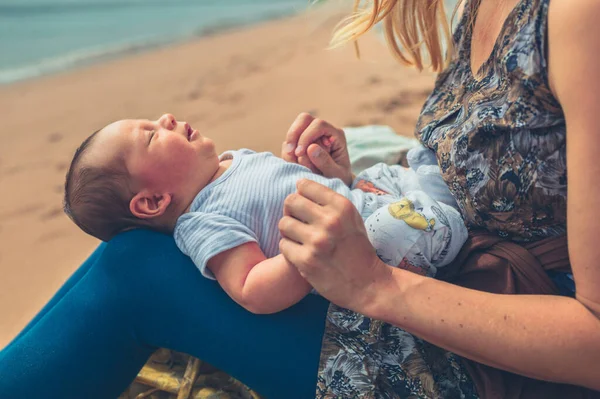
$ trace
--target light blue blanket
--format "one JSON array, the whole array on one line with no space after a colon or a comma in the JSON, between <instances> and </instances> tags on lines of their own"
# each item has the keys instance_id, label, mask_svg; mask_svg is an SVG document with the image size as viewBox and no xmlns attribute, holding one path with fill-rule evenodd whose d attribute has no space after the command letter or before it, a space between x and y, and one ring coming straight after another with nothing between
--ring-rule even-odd
<instances>
[{"instance_id":1,"label":"light blue blanket","mask_svg":"<svg viewBox=\"0 0 600 399\"><path fill-rule=\"evenodd\" d=\"M416 139L397 135L391 127L382 125L367 125L369 126L353 127L344 128L346 136L351 164L353 173L357 174L361 171L377 163L382 162L389 164L395 164L399 163L409 150L419 145L419 143Z\"/></svg>"}]
</instances>

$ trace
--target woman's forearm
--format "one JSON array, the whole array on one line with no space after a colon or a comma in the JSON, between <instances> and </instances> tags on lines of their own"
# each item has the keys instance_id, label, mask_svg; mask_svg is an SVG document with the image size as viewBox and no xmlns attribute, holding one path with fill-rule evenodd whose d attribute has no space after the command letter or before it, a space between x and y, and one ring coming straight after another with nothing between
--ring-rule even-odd
<instances>
[{"instance_id":1,"label":"woman's forearm","mask_svg":"<svg viewBox=\"0 0 600 399\"><path fill-rule=\"evenodd\" d=\"M362 309L354 309L370 317L394 324L432 343L465 357L487 365L538 379L579 385L600 390L600 320L580 302L572 298L553 296L492 294L461 287L437 280L420 276L400 269L392 269L387 280L379 285L376 299Z\"/></svg>"},{"instance_id":2,"label":"woman's forearm","mask_svg":"<svg viewBox=\"0 0 600 399\"><path fill-rule=\"evenodd\" d=\"M308 180L299 180L296 193L286 198L283 217L278 225L283 237L280 243L281 252L319 293L332 302L375 319L382 320L398 326L434 344L466 357L485 364L535 378L584 386L600 391L600 320L585 306L575 299L553 296L497 295L464 288L388 266L378 259L365 231L364 222L354 206L346 198L319 184ZM577 266L574 261L573 268L585 275L586 267Z\"/></svg>"}]
</instances>

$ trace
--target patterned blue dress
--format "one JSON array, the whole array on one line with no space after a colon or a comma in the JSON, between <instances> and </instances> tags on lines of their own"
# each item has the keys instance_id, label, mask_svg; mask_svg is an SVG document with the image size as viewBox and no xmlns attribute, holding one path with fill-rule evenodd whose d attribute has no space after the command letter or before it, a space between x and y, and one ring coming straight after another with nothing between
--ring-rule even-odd
<instances>
[{"instance_id":1,"label":"patterned blue dress","mask_svg":"<svg viewBox=\"0 0 600 399\"><path fill-rule=\"evenodd\" d=\"M477 11L478 0L467 0L464 14L454 33L455 52L447 69L438 76L434 90L424 104L416 129L416 137L435 152L445 180L458 203L469 229L483 229L517 242L529 242L548 237L564 235L566 231L567 176L566 171L566 127L562 109L552 94L548 84L546 48L548 0L521 0L507 18L491 54L474 76L471 70L470 61L472 26L470 22ZM323 343L316 398L478 398L473 382L456 355L436 347L398 328L332 305L329 310Z\"/></svg>"}]
</instances>

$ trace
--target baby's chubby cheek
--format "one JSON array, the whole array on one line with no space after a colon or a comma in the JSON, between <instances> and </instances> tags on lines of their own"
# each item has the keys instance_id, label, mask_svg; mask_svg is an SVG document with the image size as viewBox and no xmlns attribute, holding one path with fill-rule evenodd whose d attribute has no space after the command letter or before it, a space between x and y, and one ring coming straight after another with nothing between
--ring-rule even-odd
<instances>
[{"instance_id":1,"label":"baby's chubby cheek","mask_svg":"<svg viewBox=\"0 0 600 399\"><path fill-rule=\"evenodd\" d=\"M158 186L163 185L161 184L169 179L167 171L158 164L156 164L151 167L141 168L135 175L135 179L138 183L144 187L149 188L154 188Z\"/></svg>"}]
</instances>

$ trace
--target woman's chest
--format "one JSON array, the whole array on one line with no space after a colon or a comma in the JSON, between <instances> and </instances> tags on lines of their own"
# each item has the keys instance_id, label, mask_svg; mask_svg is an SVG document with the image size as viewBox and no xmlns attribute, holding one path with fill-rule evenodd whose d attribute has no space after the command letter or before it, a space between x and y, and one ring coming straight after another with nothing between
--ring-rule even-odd
<instances>
[{"instance_id":1,"label":"woman's chest","mask_svg":"<svg viewBox=\"0 0 600 399\"><path fill-rule=\"evenodd\" d=\"M481 0L477 9L477 14L469 17L474 19L471 47L470 65L473 75L477 76L479 69L491 55L505 24L510 16L511 12L521 0Z\"/></svg>"},{"instance_id":2,"label":"woman's chest","mask_svg":"<svg viewBox=\"0 0 600 399\"><path fill-rule=\"evenodd\" d=\"M542 236L548 234L548 226L561 222L566 200L566 128L562 110L549 89L543 39L544 21L539 15L547 1L525 0L514 8L504 25L490 57L483 63L478 77L472 74L470 58L471 34L466 28L457 45L457 53L449 67L438 78L435 89L424 105L417 127L416 136L427 146L435 151L444 178L456 198L467 221L471 224L521 237Z\"/></svg>"},{"instance_id":3,"label":"woman's chest","mask_svg":"<svg viewBox=\"0 0 600 399\"><path fill-rule=\"evenodd\" d=\"M425 103L418 122L416 134L426 144L431 146L442 141L462 139L479 139L487 144L495 136L521 129L537 130L540 134L544 129L565 124L562 109L549 88L545 44L547 1L539 0L512 0L504 2L508 15L502 24L490 22L490 16L507 14L502 8L494 11L493 1L482 0L478 18L472 9L478 1L468 2L467 11L471 12L464 17L455 36L455 55L446 70L439 75L434 90ZM476 16L475 27L470 27L471 19ZM477 74L473 74L472 66L478 66ZM507 5L518 3L512 9ZM494 37L499 29L496 40L487 37ZM478 57L471 51L478 51ZM484 24L492 24L487 29ZM478 25L480 34L477 40ZM480 143L476 140L471 145Z\"/></svg>"}]
</instances>

